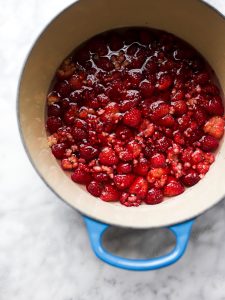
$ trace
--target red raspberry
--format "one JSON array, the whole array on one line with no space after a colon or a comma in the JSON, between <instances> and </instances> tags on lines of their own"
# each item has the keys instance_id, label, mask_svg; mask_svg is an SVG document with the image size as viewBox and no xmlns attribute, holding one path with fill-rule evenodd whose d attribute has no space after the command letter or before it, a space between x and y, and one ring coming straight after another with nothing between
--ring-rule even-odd
<instances>
[{"instance_id":1,"label":"red raspberry","mask_svg":"<svg viewBox=\"0 0 225 300\"><path fill-rule=\"evenodd\" d=\"M129 189L129 191L130 193L135 195L139 198L141 199L145 198L146 195L148 190L148 184L147 180L143 177L137 177L132 184Z\"/></svg>"},{"instance_id":2,"label":"red raspberry","mask_svg":"<svg viewBox=\"0 0 225 300\"><path fill-rule=\"evenodd\" d=\"M143 95L143 97L147 98L152 96L154 92L155 88L153 84L147 80L145 80L141 82L139 87L142 95Z\"/></svg>"},{"instance_id":3,"label":"red raspberry","mask_svg":"<svg viewBox=\"0 0 225 300\"><path fill-rule=\"evenodd\" d=\"M96 172L92 173L92 175L95 181L96 180L97 182L101 182L104 183L109 181L109 177L108 174L101 172L94 173Z\"/></svg>"},{"instance_id":4,"label":"red raspberry","mask_svg":"<svg viewBox=\"0 0 225 300\"><path fill-rule=\"evenodd\" d=\"M55 88L55 89L59 94L62 98L64 98L68 96L69 96L69 95L71 91L70 85L69 84L67 80L62 81L60 83L60 81L56 83Z\"/></svg>"},{"instance_id":5,"label":"red raspberry","mask_svg":"<svg viewBox=\"0 0 225 300\"><path fill-rule=\"evenodd\" d=\"M119 157L122 161L127 162L133 160L133 153L130 151L126 149L124 150L119 153Z\"/></svg>"},{"instance_id":6,"label":"red raspberry","mask_svg":"<svg viewBox=\"0 0 225 300\"><path fill-rule=\"evenodd\" d=\"M184 175L181 179L181 180L184 185L189 187L194 185L197 184L200 179L199 175L196 171L192 170L188 170L190 171L187 171L186 175Z\"/></svg>"},{"instance_id":7,"label":"red raspberry","mask_svg":"<svg viewBox=\"0 0 225 300\"><path fill-rule=\"evenodd\" d=\"M112 148L108 147L105 147L102 151L99 156L99 160L101 164L111 166L109 165L114 165L118 163L118 157L117 157L115 152Z\"/></svg>"},{"instance_id":8,"label":"red raspberry","mask_svg":"<svg viewBox=\"0 0 225 300\"><path fill-rule=\"evenodd\" d=\"M161 75L158 81L157 86L159 90L165 90L169 88L173 83L173 79L171 75L167 74L162 74L164 75Z\"/></svg>"},{"instance_id":9,"label":"red raspberry","mask_svg":"<svg viewBox=\"0 0 225 300\"><path fill-rule=\"evenodd\" d=\"M193 164L196 164L200 162L204 159L204 154L202 150L198 149L197 149L193 152L192 152L191 156L191 160Z\"/></svg>"},{"instance_id":10,"label":"red raspberry","mask_svg":"<svg viewBox=\"0 0 225 300\"><path fill-rule=\"evenodd\" d=\"M131 164L127 163L121 163L117 165L117 170L118 174L126 174L131 173L132 169L132 168Z\"/></svg>"},{"instance_id":11,"label":"red raspberry","mask_svg":"<svg viewBox=\"0 0 225 300\"><path fill-rule=\"evenodd\" d=\"M170 108L170 106L169 105L164 103L160 103L159 101L152 103L150 107L151 107L152 113L151 117L153 121L155 121L169 114Z\"/></svg>"},{"instance_id":12,"label":"red raspberry","mask_svg":"<svg viewBox=\"0 0 225 300\"><path fill-rule=\"evenodd\" d=\"M215 116L208 120L204 127L204 132L209 134L217 139L219 139L223 136L224 132L225 121L224 120L222 117Z\"/></svg>"},{"instance_id":13,"label":"red raspberry","mask_svg":"<svg viewBox=\"0 0 225 300\"><path fill-rule=\"evenodd\" d=\"M82 81L82 80L79 75L76 74L74 75L69 79L69 83L72 89L77 90L77 89L81 89L83 84Z\"/></svg>"},{"instance_id":14,"label":"red raspberry","mask_svg":"<svg viewBox=\"0 0 225 300\"><path fill-rule=\"evenodd\" d=\"M91 181L91 177L89 173L82 169L81 170L79 166L74 172L73 174L72 172L71 179L75 182L81 184L87 184Z\"/></svg>"},{"instance_id":15,"label":"red raspberry","mask_svg":"<svg viewBox=\"0 0 225 300\"><path fill-rule=\"evenodd\" d=\"M51 117L51 116L60 117L61 113L61 109L59 104L55 103L52 103L54 104L48 106L48 116Z\"/></svg>"},{"instance_id":16,"label":"red raspberry","mask_svg":"<svg viewBox=\"0 0 225 300\"><path fill-rule=\"evenodd\" d=\"M142 148L140 144L138 142L134 141L130 141L127 145L126 147L129 153L132 153L132 157L135 158L136 158L140 155Z\"/></svg>"},{"instance_id":17,"label":"red raspberry","mask_svg":"<svg viewBox=\"0 0 225 300\"><path fill-rule=\"evenodd\" d=\"M184 192L185 189L184 188L178 181L174 181L167 183L164 188L164 195L170 197L178 195Z\"/></svg>"},{"instance_id":18,"label":"red raspberry","mask_svg":"<svg viewBox=\"0 0 225 300\"><path fill-rule=\"evenodd\" d=\"M150 160L150 164L152 168L161 168L165 167L166 163L166 159L164 155L160 153L157 153L153 155Z\"/></svg>"},{"instance_id":19,"label":"red raspberry","mask_svg":"<svg viewBox=\"0 0 225 300\"><path fill-rule=\"evenodd\" d=\"M142 201L142 200L135 195L131 195L128 193L124 192L124 194L123 192L120 198L120 202L121 204L126 206L129 207L136 207L140 205Z\"/></svg>"},{"instance_id":20,"label":"red raspberry","mask_svg":"<svg viewBox=\"0 0 225 300\"><path fill-rule=\"evenodd\" d=\"M202 150L207 151L213 151L217 149L219 145L219 144L218 140L215 137L208 135L207 136L203 136L200 141L201 142L201 146Z\"/></svg>"},{"instance_id":21,"label":"red raspberry","mask_svg":"<svg viewBox=\"0 0 225 300\"><path fill-rule=\"evenodd\" d=\"M175 125L175 121L173 117L172 116L168 114L169 115L167 115L163 117L162 118L162 119L157 120L157 123L162 126L169 127L173 127Z\"/></svg>"},{"instance_id":22,"label":"red raspberry","mask_svg":"<svg viewBox=\"0 0 225 300\"><path fill-rule=\"evenodd\" d=\"M97 97L97 100L101 107L105 107L110 101L109 97L103 93L101 95L100 93Z\"/></svg>"},{"instance_id":23,"label":"red raspberry","mask_svg":"<svg viewBox=\"0 0 225 300\"><path fill-rule=\"evenodd\" d=\"M60 117L52 116L48 118L46 124L47 124L47 128L50 133L52 134L56 132L62 125L62 121L61 121Z\"/></svg>"},{"instance_id":24,"label":"red raspberry","mask_svg":"<svg viewBox=\"0 0 225 300\"><path fill-rule=\"evenodd\" d=\"M143 176L147 175L149 168L149 164L146 158L140 158L140 159L137 164L138 165L134 166L134 173L138 175Z\"/></svg>"},{"instance_id":25,"label":"red raspberry","mask_svg":"<svg viewBox=\"0 0 225 300\"><path fill-rule=\"evenodd\" d=\"M200 127L201 126L204 124L205 124L207 117L207 116L204 110L199 107L195 112L194 116L196 121Z\"/></svg>"},{"instance_id":26,"label":"red raspberry","mask_svg":"<svg viewBox=\"0 0 225 300\"><path fill-rule=\"evenodd\" d=\"M54 144L51 149L54 156L58 159L62 159L64 156L66 148L67 148L65 143L61 143L57 144Z\"/></svg>"},{"instance_id":27,"label":"red raspberry","mask_svg":"<svg viewBox=\"0 0 225 300\"><path fill-rule=\"evenodd\" d=\"M214 97L210 100L206 102L206 107L205 107L208 113L212 115L217 115L222 116L224 113L224 109L221 97L220 96L216 96Z\"/></svg>"},{"instance_id":28,"label":"red raspberry","mask_svg":"<svg viewBox=\"0 0 225 300\"><path fill-rule=\"evenodd\" d=\"M74 123L75 119L75 118L77 115L77 107L75 104L74 107L72 107L68 110L67 111L64 115L63 118L64 122L68 125L72 125Z\"/></svg>"},{"instance_id":29,"label":"red raspberry","mask_svg":"<svg viewBox=\"0 0 225 300\"><path fill-rule=\"evenodd\" d=\"M187 106L185 101L183 100L177 100L179 101L172 102L172 107L173 105L175 115L179 116L185 114L187 111Z\"/></svg>"},{"instance_id":30,"label":"red raspberry","mask_svg":"<svg viewBox=\"0 0 225 300\"><path fill-rule=\"evenodd\" d=\"M103 115L101 117L102 121L105 122L113 122L113 123L118 120L119 120L119 114L118 116L119 111L119 107L117 103L113 102L110 103L105 107L105 111Z\"/></svg>"},{"instance_id":31,"label":"red raspberry","mask_svg":"<svg viewBox=\"0 0 225 300\"><path fill-rule=\"evenodd\" d=\"M95 181L91 181L86 187L88 192L91 194L96 197L100 197L100 196L102 193L103 188L101 184L99 182Z\"/></svg>"},{"instance_id":32,"label":"red raspberry","mask_svg":"<svg viewBox=\"0 0 225 300\"><path fill-rule=\"evenodd\" d=\"M81 144L79 149L80 151L80 156L85 159L88 160L90 160L98 156L99 150L87 144Z\"/></svg>"},{"instance_id":33,"label":"red raspberry","mask_svg":"<svg viewBox=\"0 0 225 300\"><path fill-rule=\"evenodd\" d=\"M114 181L117 188L121 190L125 189L129 187L130 187L130 186L134 180L134 175L130 174L121 174L119 175L115 175L114 177Z\"/></svg>"},{"instance_id":34,"label":"red raspberry","mask_svg":"<svg viewBox=\"0 0 225 300\"><path fill-rule=\"evenodd\" d=\"M209 164L204 162L201 162L197 164L196 169L199 174L204 176L209 170L210 166Z\"/></svg>"},{"instance_id":35,"label":"red raspberry","mask_svg":"<svg viewBox=\"0 0 225 300\"><path fill-rule=\"evenodd\" d=\"M104 188L100 197L103 201L110 202L116 201L119 200L120 196L119 192L117 191L115 187L109 184L106 184L105 183Z\"/></svg>"},{"instance_id":36,"label":"red raspberry","mask_svg":"<svg viewBox=\"0 0 225 300\"><path fill-rule=\"evenodd\" d=\"M84 130L80 128L74 127L72 130L72 134L75 140L77 141L81 141L87 139L88 135L87 131Z\"/></svg>"},{"instance_id":37,"label":"red raspberry","mask_svg":"<svg viewBox=\"0 0 225 300\"><path fill-rule=\"evenodd\" d=\"M163 137L161 138L157 140L156 140L155 144L155 148L157 152L167 152L167 151L171 144L171 140L165 137Z\"/></svg>"},{"instance_id":38,"label":"red raspberry","mask_svg":"<svg viewBox=\"0 0 225 300\"><path fill-rule=\"evenodd\" d=\"M124 84L125 88L129 88L127 89L134 88L138 88L139 85L142 80L143 77L141 72L133 71L134 70L129 70L127 74L125 76ZM137 103L137 105L140 100L140 97L138 97L137 99L136 97ZM129 90L126 91L129 92Z\"/></svg>"},{"instance_id":39,"label":"red raspberry","mask_svg":"<svg viewBox=\"0 0 225 300\"><path fill-rule=\"evenodd\" d=\"M129 140L133 135L133 133L131 129L126 126L121 125L117 127L116 133L116 137L121 140Z\"/></svg>"},{"instance_id":40,"label":"red raspberry","mask_svg":"<svg viewBox=\"0 0 225 300\"><path fill-rule=\"evenodd\" d=\"M151 205L153 205L161 203L163 200L163 194L161 190L160 189L152 188L150 190L149 188L147 195L145 199L145 203Z\"/></svg>"},{"instance_id":41,"label":"red raspberry","mask_svg":"<svg viewBox=\"0 0 225 300\"><path fill-rule=\"evenodd\" d=\"M124 124L132 127L135 127L140 123L141 119L141 114L140 110L139 110L135 108L131 109L130 111L126 112L123 118L123 120Z\"/></svg>"}]
</instances>

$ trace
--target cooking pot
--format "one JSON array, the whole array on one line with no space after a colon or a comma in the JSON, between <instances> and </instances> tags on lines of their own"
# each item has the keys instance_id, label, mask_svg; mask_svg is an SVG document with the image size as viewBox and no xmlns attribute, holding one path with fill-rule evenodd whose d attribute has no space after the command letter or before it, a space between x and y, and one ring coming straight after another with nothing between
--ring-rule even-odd
<instances>
[{"instance_id":1,"label":"cooking pot","mask_svg":"<svg viewBox=\"0 0 225 300\"><path fill-rule=\"evenodd\" d=\"M144 26L164 30L172 33L188 42L198 50L206 59L215 71L222 87L225 87L225 18L211 7L201 1L195 0L184 1L176 0L131 0L80 0L72 5L55 18L44 30L36 41L27 58L21 77L18 94L18 116L20 131L26 151L34 167L44 181L60 198L80 212L84 217L93 250L100 259L114 266L131 270L150 270L160 268L176 262L183 254L187 246L192 225L195 218L220 201L225 194L225 172L223 167L225 162L225 144L222 140L214 163L205 177L195 186L186 190L183 194L166 200L160 204L152 206L148 205L128 208L118 203L108 203L94 197L87 193L84 187L74 183L70 178L60 167L47 144L47 137L45 127L45 114L46 96L55 71L64 58L76 47L94 35L115 28L134 26ZM176 237L176 247L166 255L155 258L138 260L119 257L108 252L102 245L102 234L111 225L134 228L138 229L158 227L168 227Z\"/></svg>"}]
</instances>

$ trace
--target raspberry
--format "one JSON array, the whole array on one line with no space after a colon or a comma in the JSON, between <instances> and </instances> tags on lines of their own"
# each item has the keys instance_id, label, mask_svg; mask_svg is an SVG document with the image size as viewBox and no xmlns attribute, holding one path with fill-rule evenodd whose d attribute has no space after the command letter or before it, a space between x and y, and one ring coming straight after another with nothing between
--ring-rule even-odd
<instances>
[{"instance_id":1,"label":"raspberry","mask_svg":"<svg viewBox=\"0 0 225 300\"><path fill-rule=\"evenodd\" d=\"M76 89L81 89L83 84L82 82L82 78L81 80L80 76L76 75L74 75L69 79L69 83L71 87L71 88L75 90Z\"/></svg>"},{"instance_id":2,"label":"raspberry","mask_svg":"<svg viewBox=\"0 0 225 300\"><path fill-rule=\"evenodd\" d=\"M51 117L51 116L60 117L61 113L61 109L59 104L53 103L53 104L48 106L48 116Z\"/></svg>"},{"instance_id":3,"label":"raspberry","mask_svg":"<svg viewBox=\"0 0 225 300\"><path fill-rule=\"evenodd\" d=\"M195 111L195 112L194 116L196 121L200 127L201 126L204 125L206 121L207 117L207 116L203 109L199 108Z\"/></svg>"},{"instance_id":4,"label":"raspberry","mask_svg":"<svg viewBox=\"0 0 225 300\"><path fill-rule=\"evenodd\" d=\"M141 82L139 87L142 95L146 98L151 97L154 92L154 85L147 80L145 80Z\"/></svg>"},{"instance_id":5,"label":"raspberry","mask_svg":"<svg viewBox=\"0 0 225 300\"><path fill-rule=\"evenodd\" d=\"M111 202L119 200L120 195L116 188L113 186L109 184L106 184L105 183L104 188L100 196L100 197L102 200L107 202Z\"/></svg>"},{"instance_id":6,"label":"raspberry","mask_svg":"<svg viewBox=\"0 0 225 300\"><path fill-rule=\"evenodd\" d=\"M165 75L161 75L159 79L157 84L157 88L160 90L165 90L167 89L173 84L173 80L172 76L168 74L163 74Z\"/></svg>"},{"instance_id":7,"label":"raspberry","mask_svg":"<svg viewBox=\"0 0 225 300\"><path fill-rule=\"evenodd\" d=\"M160 153L157 153L153 155L150 160L150 164L152 168L161 168L165 167L166 163L166 159L164 155Z\"/></svg>"},{"instance_id":8,"label":"raspberry","mask_svg":"<svg viewBox=\"0 0 225 300\"><path fill-rule=\"evenodd\" d=\"M130 174L121 174L119 175L115 175L114 177L114 181L117 188L121 190L128 188L132 183L134 179L134 175Z\"/></svg>"},{"instance_id":9,"label":"raspberry","mask_svg":"<svg viewBox=\"0 0 225 300\"><path fill-rule=\"evenodd\" d=\"M133 153L130 151L126 149L127 150L124 150L119 153L119 157L122 161L127 162L133 160Z\"/></svg>"},{"instance_id":10,"label":"raspberry","mask_svg":"<svg viewBox=\"0 0 225 300\"><path fill-rule=\"evenodd\" d=\"M97 182L101 182L104 183L109 181L109 177L108 174L101 172L97 172L99 173L92 173L92 175L95 181L96 180Z\"/></svg>"},{"instance_id":11,"label":"raspberry","mask_svg":"<svg viewBox=\"0 0 225 300\"><path fill-rule=\"evenodd\" d=\"M72 125L74 123L75 119L75 118L77 115L77 107L75 106L71 108L64 114L64 115L63 119L66 124L68 125Z\"/></svg>"},{"instance_id":12,"label":"raspberry","mask_svg":"<svg viewBox=\"0 0 225 300\"><path fill-rule=\"evenodd\" d=\"M127 144L127 148L126 146L128 152L131 153L132 153L132 158L136 158L140 155L142 148L140 144L135 141L131 141Z\"/></svg>"},{"instance_id":13,"label":"raspberry","mask_svg":"<svg viewBox=\"0 0 225 300\"><path fill-rule=\"evenodd\" d=\"M149 168L149 164L146 158L140 158L140 159L137 164L138 165L134 166L134 173L138 175L143 176L147 175Z\"/></svg>"},{"instance_id":14,"label":"raspberry","mask_svg":"<svg viewBox=\"0 0 225 300\"><path fill-rule=\"evenodd\" d=\"M217 149L219 145L219 144L218 140L215 137L208 135L207 136L203 136L200 141L201 142L201 146L202 150L207 151L213 151Z\"/></svg>"},{"instance_id":15,"label":"raspberry","mask_svg":"<svg viewBox=\"0 0 225 300\"><path fill-rule=\"evenodd\" d=\"M142 200L135 195L131 195L128 193L122 193L121 197L120 198L120 202L121 204L126 206L129 207L136 207L140 205L142 201Z\"/></svg>"},{"instance_id":16,"label":"raspberry","mask_svg":"<svg viewBox=\"0 0 225 300\"><path fill-rule=\"evenodd\" d=\"M145 203L151 205L153 205L161 203L163 200L163 194L161 190L160 189L152 188L150 190L149 188L147 195L145 199Z\"/></svg>"},{"instance_id":17,"label":"raspberry","mask_svg":"<svg viewBox=\"0 0 225 300\"><path fill-rule=\"evenodd\" d=\"M62 122L60 118L61 117L51 116L47 119L47 123L46 121L48 131L52 134L56 132L62 125Z\"/></svg>"},{"instance_id":18,"label":"raspberry","mask_svg":"<svg viewBox=\"0 0 225 300\"><path fill-rule=\"evenodd\" d=\"M143 177L137 177L132 184L129 189L129 193L133 194L138 197L137 198L141 199L145 198L146 195L148 190L148 184L147 180Z\"/></svg>"},{"instance_id":19,"label":"raspberry","mask_svg":"<svg viewBox=\"0 0 225 300\"><path fill-rule=\"evenodd\" d=\"M118 157L117 157L115 152L112 148L108 147L107 147L103 149L99 156L99 160L101 164L106 165L114 165L118 163Z\"/></svg>"},{"instance_id":20,"label":"raspberry","mask_svg":"<svg viewBox=\"0 0 225 300\"><path fill-rule=\"evenodd\" d=\"M70 86L68 82L68 81L65 80L61 82L57 82L55 86L55 90L59 93L60 96L64 98L65 97L66 97L70 94L71 88L70 90Z\"/></svg>"},{"instance_id":21,"label":"raspberry","mask_svg":"<svg viewBox=\"0 0 225 300\"><path fill-rule=\"evenodd\" d=\"M72 155L74 156L72 156L68 158L62 159L61 164L62 168L65 170L72 170L74 169L78 166L78 162L76 156Z\"/></svg>"},{"instance_id":22,"label":"raspberry","mask_svg":"<svg viewBox=\"0 0 225 300\"><path fill-rule=\"evenodd\" d=\"M103 190L102 186L99 182L95 181L91 181L86 187L88 192L94 196L96 197L100 197L101 193L102 195L102 190Z\"/></svg>"},{"instance_id":23,"label":"raspberry","mask_svg":"<svg viewBox=\"0 0 225 300\"><path fill-rule=\"evenodd\" d=\"M90 160L98 156L98 149L95 148L89 145L85 144L81 144L79 149L80 151L80 156L85 159L88 160Z\"/></svg>"},{"instance_id":24,"label":"raspberry","mask_svg":"<svg viewBox=\"0 0 225 300\"><path fill-rule=\"evenodd\" d=\"M81 141L87 139L88 135L87 131L84 130L80 128L74 127L72 131L72 134L75 140L77 141Z\"/></svg>"},{"instance_id":25,"label":"raspberry","mask_svg":"<svg viewBox=\"0 0 225 300\"><path fill-rule=\"evenodd\" d=\"M172 105L174 109L174 113L178 116L185 114L187 111L187 106L185 101L183 100L177 100L179 101L172 102Z\"/></svg>"},{"instance_id":26,"label":"raspberry","mask_svg":"<svg viewBox=\"0 0 225 300\"><path fill-rule=\"evenodd\" d=\"M140 110L139 110L135 108L131 109L130 111L126 112L123 118L123 120L124 124L132 127L135 127L140 123L141 119L141 114Z\"/></svg>"},{"instance_id":27,"label":"raspberry","mask_svg":"<svg viewBox=\"0 0 225 300\"><path fill-rule=\"evenodd\" d=\"M202 150L198 149L195 150L195 151L190 154L191 160L194 164L196 164L200 162L204 159L204 154Z\"/></svg>"},{"instance_id":28,"label":"raspberry","mask_svg":"<svg viewBox=\"0 0 225 300\"><path fill-rule=\"evenodd\" d=\"M222 102L222 98L221 100L220 96L216 96L214 97L210 100L206 102L206 107L205 107L208 113L212 115L216 115L221 116L224 114L224 108Z\"/></svg>"},{"instance_id":29,"label":"raspberry","mask_svg":"<svg viewBox=\"0 0 225 300\"><path fill-rule=\"evenodd\" d=\"M153 102L155 103L152 103L150 107L151 107L152 113L151 117L153 121L155 121L169 114L170 108L171 107L167 104L158 102Z\"/></svg>"},{"instance_id":30,"label":"raspberry","mask_svg":"<svg viewBox=\"0 0 225 300\"><path fill-rule=\"evenodd\" d=\"M59 144L54 144L51 149L54 156L58 159L60 159L64 157L65 152L66 148L67 148L65 143L57 143Z\"/></svg>"},{"instance_id":31,"label":"raspberry","mask_svg":"<svg viewBox=\"0 0 225 300\"><path fill-rule=\"evenodd\" d=\"M73 174L72 172L71 179L75 182L81 184L87 184L91 181L91 177L89 173L84 170L82 170L82 169L78 167L74 172Z\"/></svg>"},{"instance_id":32,"label":"raspberry","mask_svg":"<svg viewBox=\"0 0 225 300\"><path fill-rule=\"evenodd\" d=\"M208 163L202 162L201 162L197 164L196 169L199 174L204 176L209 170L210 167Z\"/></svg>"},{"instance_id":33,"label":"raspberry","mask_svg":"<svg viewBox=\"0 0 225 300\"><path fill-rule=\"evenodd\" d=\"M216 116L209 119L204 126L204 132L207 133L213 137L217 139L219 139L223 136L224 132L224 130L225 122L223 118Z\"/></svg>"},{"instance_id":34,"label":"raspberry","mask_svg":"<svg viewBox=\"0 0 225 300\"><path fill-rule=\"evenodd\" d=\"M148 182L152 185L153 185L157 188L161 188L165 185L167 180L168 170L165 168L152 168L148 173L147 178Z\"/></svg>"},{"instance_id":35,"label":"raspberry","mask_svg":"<svg viewBox=\"0 0 225 300\"><path fill-rule=\"evenodd\" d=\"M162 119L157 120L157 123L162 126L169 127L173 127L175 125L175 121L173 117L171 115L167 115L163 117L162 118Z\"/></svg>"},{"instance_id":36,"label":"raspberry","mask_svg":"<svg viewBox=\"0 0 225 300\"><path fill-rule=\"evenodd\" d=\"M121 125L121 126L118 127L116 131L116 137L121 140L129 140L133 135L133 131L132 133L131 129L126 126Z\"/></svg>"},{"instance_id":37,"label":"raspberry","mask_svg":"<svg viewBox=\"0 0 225 300\"><path fill-rule=\"evenodd\" d=\"M156 139L155 146L156 151L161 152L167 152L167 151L171 144L171 142L168 138L164 137L161 138L157 140Z\"/></svg>"},{"instance_id":38,"label":"raspberry","mask_svg":"<svg viewBox=\"0 0 225 300\"><path fill-rule=\"evenodd\" d=\"M170 197L178 195L184 192L185 189L184 188L178 181L174 181L167 183L164 188L164 192L163 190L164 195Z\"/></svg>"},{"instance_id":39,"label":"raspberry","mask_svg":"<svg viewBox=\"0 0 225 300\"><path fill-rule=\"evenodd\" d=\"M132 168L131 164L127 163L121 163L117 165L117 170L118 174L126 174L131 173L132 169Z\"/></svg>"},{"instance_id":40,"label":"raspberry","mask_svg":"<svg viewBox=\"0 0 225 300\"><path fill-rule=\"evenodd\" d=\"M190 187L198 183L200 179L200 178L199 174L195 171L193 170L189 170L181 179L182 183L186 186Z\"/></svg>"}]
</instances>

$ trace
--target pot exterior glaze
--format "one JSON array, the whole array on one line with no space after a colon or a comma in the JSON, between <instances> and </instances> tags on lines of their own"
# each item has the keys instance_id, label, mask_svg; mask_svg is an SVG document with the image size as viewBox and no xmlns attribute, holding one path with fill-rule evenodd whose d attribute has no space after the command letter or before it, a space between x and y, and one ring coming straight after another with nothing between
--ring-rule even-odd
<instances>
[{"instance_id":1,"label":"pot exterior glaze","mask_svg":"<svg viewBox=\"0 0 225 300\"><path fill-rule=\"evenodd\" d=\"M81 0L69 7L53 20L43 32L34 45L26 61L21 78L18 97L18 116L21 133L26 150L35 168L46 183L59 197L85 215L104 223L133 228L145 228L166 226L183 222L200 214L220 201L225 194L225 174L224 170L225 160L225 145L222 139L215 162L205 177L195 186L186 190L182 195L167 200L156 206L144 205L137 207L127 208L118 203L106 203L86 192L85 187L75 184L66 173L62 171L47 144L47 137L45 127L45 114L46 96L56 69L62 61L75 47L96 34L110 29L131 26L145 26L164 30L172 33L188 42L198 50L206 59L215 71L222 87L225 87L225 19L209 6L197 0L184 1L176 0L142 0L136 1L122 0Z\"/></svg>"}]
</instances>

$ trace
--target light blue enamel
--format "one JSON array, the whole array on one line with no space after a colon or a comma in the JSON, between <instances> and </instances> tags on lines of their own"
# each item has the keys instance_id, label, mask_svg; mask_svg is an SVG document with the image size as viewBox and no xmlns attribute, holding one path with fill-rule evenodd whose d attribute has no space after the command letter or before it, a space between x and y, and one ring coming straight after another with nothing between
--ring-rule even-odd
<instances>
[{"instance_id":1,"label":"light blue enamel","mask_svg":"<svg viewBox=\"0 0 225 300\"><path fill-rule=\"evenodd\" d=\"M142 271L153 270L165 267L170 265L174 263L181 258L184 253L188 243L192 226L195 220L190 220L183 223L177 224L167 228L175 235L176 239L176 245L172 251L167 254L160 257L148 259L129 259L114 255L110 253L103 247L102 242L102 236L103 234L109 226L109 225L101 223L95 220L89 218L83 215L84 220L86 224L92 248L97 257L109 264L116 267L128 270L138 271Z\"/></svg>"}]
</instances>

